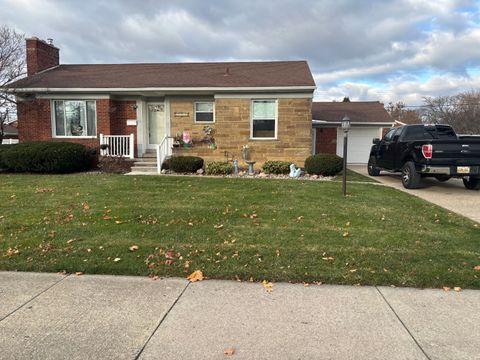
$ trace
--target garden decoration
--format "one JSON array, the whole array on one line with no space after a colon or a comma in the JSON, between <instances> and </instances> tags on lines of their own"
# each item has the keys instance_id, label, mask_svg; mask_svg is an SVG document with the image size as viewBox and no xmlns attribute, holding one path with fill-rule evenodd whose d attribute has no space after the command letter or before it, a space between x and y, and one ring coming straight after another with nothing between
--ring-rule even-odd
<instances>
[{"instance_id":1,"label":"garden decoration","mask_svg":"<svg viewBox=\"0 0 480 360\"><path fill-rule=\"evenodd\" d=\"M250 150L248 144L242 146L242 156L245 162L248 166L248 175L254 175L254 165L256 162L250 160Z\"/></svg>"},{"instance_id":2,"label":"garden decoration","mask_svg":"<svg viewBox=\"0 0 480 360\"><path fill-rule=\"evenodd\" d=\"M233 173L235 176L238 175L238 160L236 159L234 160L233 161Z\"/></svg>"},{"instance_id":3,"label":"garden decoration","mask_svg":"<svg viewBox=\"0 0 480 360\"><path fill-rule=\"evenodd\" d=\"M296 168L295 164L291 164L290 167L290 172L289 176L293 178L297 178L300 177L302 171L301 168Z\"/></svg>"},{"instance_id":4,"label":"garden decoration","mask_svg":"<svg viewBox=\"0 0 480 360\"><path fill-rule=\"evenodd\" d=\"M187 148L191 147L191 141L192 141L190 133L186 131L184 131L182 137L183 143L183 147Z\"/></svg>"},{"instance_id":5,"label":"garden decoration","mask_svg":"<svg viewBox=\"0 0 480 360\"><path fill-rule=\"evenodd\" d=\"M203 130L204 134L204 136L203 141L207 143L209 148L215 150L217 147L214 136L215 130L215 129L210 126L204 126Z\"/></svg>"}]
</instances>

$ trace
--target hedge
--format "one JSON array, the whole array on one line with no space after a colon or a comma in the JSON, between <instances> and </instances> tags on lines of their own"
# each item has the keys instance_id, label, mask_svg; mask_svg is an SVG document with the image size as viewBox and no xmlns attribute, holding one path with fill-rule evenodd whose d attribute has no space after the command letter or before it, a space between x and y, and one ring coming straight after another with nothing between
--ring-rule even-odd
<instances>
[{"instance_id":1,"label":"hedge","mask_svg":"<svg viewBox=\"0 0 480 360\"><path fill-rule=\"evenodd\" d=\"M175 172L180 173L194 173L203 167L204 161L202 158L193 156L177 156L170 158L168 164L169 168Z\"/></svg>"},{"instance_id":2,"label":"hedge","mask_svg":"<svg viewBox=\"0 0 480 360\"><path fill-rule=\"evenodd\" d=\"M265 173L272 174L289 174L291 162L279 161L267 161L263 164L262 168Z\"/></svg>"},{"instance_id":3,"label":"hedge","mask_svg":"<svg viewBox=\"0 0 480 360\"><path fill-rule=\"evenodd\" d=\"M67 173L85 171L91 166L92 160L91 154L84 145L66 142L26 142L12 145L1 153L1 164L8 170L16 172L51 173Z\"/></svg>"},{"instance_id":4,"label":"hedge","mask_svg":"<svg viewBox=\"0 0 480 360\"><path fill-rule=\"evenodd\" d=\"M211 162L206 165L205 172L208 175L228 175L232 174L233 170L233 165L229 162Z\"/></svg>"},{"instance_id":5,"label":"hedge","mask_svg":"<svg viewBox=\"0 0 480 360\"><path fill-rule=\"evenodd\" d=\"M312 174L326 176L332 176L336 175L342 171L343 165L343 159L337 155L331 154L317 154L309 157L305 160L305 169L307 173Z\"/></svg>"}]
</instances>

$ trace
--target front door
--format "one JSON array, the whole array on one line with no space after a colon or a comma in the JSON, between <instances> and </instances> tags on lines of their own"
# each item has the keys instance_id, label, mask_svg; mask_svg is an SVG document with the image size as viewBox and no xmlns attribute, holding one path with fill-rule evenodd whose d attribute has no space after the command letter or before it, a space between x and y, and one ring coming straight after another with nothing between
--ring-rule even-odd
<instances>
[{"instance_id":1,"label":"front door","mask_svg":"<svg viewBox=\"0 0 480 360\"><path fill-rule=\"evenodd\" d=\"M165 107L164 103L148 103L148 119L147 123L148 139L148 148L154 148L162 141L166 134L166 126Z\"/></svg>"}]
</instances>

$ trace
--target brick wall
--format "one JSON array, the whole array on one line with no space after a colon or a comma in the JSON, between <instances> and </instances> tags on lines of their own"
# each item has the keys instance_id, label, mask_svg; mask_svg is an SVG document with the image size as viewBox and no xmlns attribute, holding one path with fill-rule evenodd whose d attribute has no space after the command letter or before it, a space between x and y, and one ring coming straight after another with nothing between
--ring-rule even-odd
<instances>
[{"instance_id":1,"label":"brick wall","mask_svg":"<svg viewBox=\"0 0 480 360\"><path fill-rule=\"evenodd\" d=\"M30 38L26 40L26 49L27 71L28 76L32 75L43 70L59 65L59 49L37 38Z\"/></svg>"},{"instance_id":2,"label":"brick wall","mask_svg":"<svg viewBox=\"0 0 480 360\"><path fill-rule=\"evenodd\" d=\"M136 110L131 106L136 102L126 101L113 101L109 99L100 99L96 100L97 125L97 137L92 139L68 138L52 138L51 102L47 99L36 99L27 101L19 101L17 106L18 128L20 141L65 141L79 143L83 144L89 147L95 147L99 145L98 137L100 133L107 134L123 135L136 134L136 126L126 126L126 119L136 119Z\"/></svg>"},{"instance_id":3,"label":"brick wall","mask_svg":"<svg viewBox=\"0 0 480 360\"><path fill-rule=\"evenodd\" d=\"M323 153L336 154L337 136L337 128L316 128L316 153Z\"/></svg>"},{"instance_id":4,"label":"brick wall","mask_svg":"<svg viewBox=\"0 0 480 360\"><path fill-rule=\"evenodd\" d=\"M311 154L311 99L278 99L278 140L250 140L251 99L215 99L215 123L210 125L216 130L215 137L217 149L213 150L205 146L195 146L187 150L180 150L181 154L199 155L207 161L218 161L225 160L225 151L230 157L238 158L243 165L241 150L242 145L249 144L251 159L257 162L257 168L267 160L280 160L293 162L302 167L305 159ZM170 107L172 135L186 131L190 132L194 140L203 138L203 127L207 124L195 124L193 118L193 100L171 100ZM175 112L189 112L189 117L175 117Z\"/></svg>"}]
</instances>

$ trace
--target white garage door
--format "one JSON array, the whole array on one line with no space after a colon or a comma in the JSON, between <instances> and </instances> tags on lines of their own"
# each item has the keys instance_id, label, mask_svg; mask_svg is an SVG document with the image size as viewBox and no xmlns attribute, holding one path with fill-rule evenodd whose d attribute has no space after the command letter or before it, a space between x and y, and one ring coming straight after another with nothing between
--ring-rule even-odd
<instances>
[{"instance_id":1,"label":"white garage door","mask_svg":"<svg viewBox=\"0 0 480 360\"><path fill-rule=\"evenodd\" d=\"M381 137L381 128L375 127L355 127L350 129L348 136L348 147L347 162L357 164L367 164L373 139ZM343 158L343 131L340 127L337 131L337 155Z\"/></svg>"}]
</instances>

